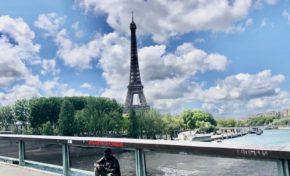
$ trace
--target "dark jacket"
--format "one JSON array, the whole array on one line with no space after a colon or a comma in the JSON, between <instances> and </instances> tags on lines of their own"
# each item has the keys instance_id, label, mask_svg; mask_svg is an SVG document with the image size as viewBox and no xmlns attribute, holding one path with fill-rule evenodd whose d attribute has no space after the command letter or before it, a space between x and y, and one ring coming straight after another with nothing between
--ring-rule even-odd
<instances>
[{"instance_id":1,"label":"dark jacket","mask_svg":"<svg viewBox=\"0 0 290 176\"><path fill-rule=\"evenodd\" d=\"M121 176L120 167L118 160L113 156L111 155L106 161L105 157L103 157L97 161L95 162L98 164L103 166L105 171L105 172L110 173L112 173L116 175L117 176Z\"/></svg>"}]
</instances>

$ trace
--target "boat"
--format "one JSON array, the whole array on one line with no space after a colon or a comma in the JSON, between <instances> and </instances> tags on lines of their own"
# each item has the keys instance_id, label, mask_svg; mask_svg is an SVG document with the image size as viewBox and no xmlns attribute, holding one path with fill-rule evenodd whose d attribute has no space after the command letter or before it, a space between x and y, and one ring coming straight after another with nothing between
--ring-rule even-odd
<instances>
[{"instance_id":1,"label":"boat","mask_svg":"<svg viewBox=\"0 0 290 176\"><path fill-rule=\"evenodd\" d=\"M261 135L263 132L263 130L259 129L256 133L256 135Z\"/></svg>"},{"instance_id":2,"label":"boat","mask_svg":"<svg viewBox=\"0 0 290 176\"><path fill-rule=\"evenodd\" d=\"M263 133L263 130L257 127L253 127L252 129L248 131L249 134L253 134L260 135Z\"/></svg>"},{"instance_id":3,"label":"boat","mask_svg":"<svg viewBox=\"0 0 290 176\"><path fill-rule=\"evenodd\" d=\"M186 131L179 133L177 138L176 139L176 140L185 141L198 141L205 142L213 140L211 139L211 135L212 137L213 133L200 134L199 135L198 130L192 130L190 131Z\"/></svg>"}]
</instances>

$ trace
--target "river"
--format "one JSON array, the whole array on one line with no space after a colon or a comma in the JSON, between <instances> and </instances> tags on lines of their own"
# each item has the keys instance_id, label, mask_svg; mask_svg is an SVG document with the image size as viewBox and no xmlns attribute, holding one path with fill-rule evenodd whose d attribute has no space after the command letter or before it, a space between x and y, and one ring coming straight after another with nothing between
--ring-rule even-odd
<instances>
[{"instance_id":1,"label":"river","mask_svg":"<svg viewBox=\"0 0 290 176\"><path fill-rule=\"evenodd\" d=\"M185 153L165 153L153 151L149 152L145 152L147 172L148 176L209 176L213 175L220 176L243 176L247 175L254 176L274 176L278 175L277 169L277 165L275 161L264 161L254 160L236 159L216 157L210 157L194 155L190 155ZM262 135L249 134L245 136L237 138L225 140L221 143L271 146L284 146L286 145L290 147L290 130L265 130ZM27 147L26 157L27 159L52 164L61 165L62 163L61 146L53 145L44 145L40 147L36 144L28 142ZM99 157L101 157L102 152L100 149L90 148L92 149L85 148L71 147L71 167L85 170L92 171L93 167L93 162ZM134 153L131 151L119 151L113 150L115 156L119 159L121 170L123 176L135 176L135 168ZM6 143L0 142L0 155L13 157L17 157L17 144L9 142Z\"/></svg>"}]
</instances>

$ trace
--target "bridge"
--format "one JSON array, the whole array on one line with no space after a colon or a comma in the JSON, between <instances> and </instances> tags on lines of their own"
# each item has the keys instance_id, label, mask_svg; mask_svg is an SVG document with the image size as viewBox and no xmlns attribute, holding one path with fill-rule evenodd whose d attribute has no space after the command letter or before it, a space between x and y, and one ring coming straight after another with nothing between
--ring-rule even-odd
<instances>
[{"instance_id":1,"label":"bridge","mask_svg":"<svg viewBox=\"0 0 290 176\"><path fill-rule=\"evenodd\" d=\"M0 156L0 161L19 165L19 169L30 167L41 169L45 167L52 173L65 176L74 175L77 173L85 175L93 175L93 172L72 168L70 166L70 148L75 146L82 147L105 148L109 147L110 148L134 151L135 155L136 176L147 176L145 151L177 152L185 152L190 154L214 157L233 158L239 158L252 160L271 161L275 161L277 164L277 175L282 176L289 176L290 170L290 146L273 146L269 147L263 146L229 145L230 144L211 143L197 142L177 141L155 140L125 139L127 138L110 138L88 137L77 137L55 136L18 135L2 134L0 137L0 141L12 141L18 144L18 158L13 158ZM34 142L35 144L50 143L61 146L62 160L62 166L55 165L28 160L25 157L25 143Z\"/></svg>"}]
</instances>

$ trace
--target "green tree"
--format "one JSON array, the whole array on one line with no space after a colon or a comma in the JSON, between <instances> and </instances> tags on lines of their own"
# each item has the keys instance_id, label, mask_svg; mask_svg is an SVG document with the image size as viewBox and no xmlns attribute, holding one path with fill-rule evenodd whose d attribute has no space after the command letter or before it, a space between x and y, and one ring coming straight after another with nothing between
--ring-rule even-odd
<instances>
[{"instance_id":1,"label":"green tree","mask_svg":"<svg viewBox=\"0 0 290 176\"><path fill-rule=\"evenodd\" d=\"M68 100L64 100L61 105L61 109L59 117L59 130L62 135L66 136L70 136L74 135L75 130L74 121L74 107L72 103Z\"/></svg>"},{"instance_id":2,"label":"green tree","mask_svg":"<svg viewBox=\"0 0 290 176\"><path fill-rule=\"evenodd\" d=\"M182 118L186 129L195 129L196 127L196 120L197 119L193 118L194 112L190 110L184 110L181 115L181 119Z\"/></svg>"},{"instance_id":3,"label":"green tree","mask_svg":"<svg viewBox=\"0 0 290 176\"><path fill-rule=\"evenodd\" d=\"M49 121L44 124L42 124L42 134L45 135L53 135L53 129L52 125Z\"/></svg>"},{"instance_id":4,"label":"green tree","mask_svg":"<svg viewBox=\"0 0 290 176\"><path fill-rule=\"evenodd\" d=\"M89 129L89 133L95 135L101 136L106 135L111 135L120 132L122 127L121 120L122 122L122 108L115 100L111 100L107 98L97 97L99 98L92 97L88 97L87 100L85 107L83 110L83 113L86 118L85 120L86 122L85 124L87 129Z\"/></svg>"},{"instance_id":5,"label":"green tree","mask_svg":"<svg viewBox=\"0 0 290 176\"><path fill-rule=\"evenodd\" d=\"M75 130L76 130L75 132L79 135L84 135L89 131L88 128L88 124L85 114L83 110L78 110L80 111L76 111L75 116Z\"/></svg>"},{"instance_id":6,"label":"green tree","mask_svg":"<svg viewBox=\"0 0 290 176\"><path fill-rule=\"evenodd\" d=\"M236 127L238 122L234 119L220 119L217 121L217 125L220 127Z\"/></svg>"},{"instance_id":7,"label":"green tree","mask_svg":"<svg viewBox=\"0 0 290 176\"><path fill-rule=\"evenodd\" d=\"M217 124L217 123L211 114L209 113L198 110L184 110L182 114L181 113L181 118L182 118L185 125L187 129L193 129L197 128L201 130L210 131L212 131ZM209 123L206 123L207 122Z\"/></svg>"},{"instance_id":8,"label":"green tree","mask_svg":"<svg viewBox=\"0 0 290 176\"><path fill-rule=\"evenodd\" d=\"M29 121L30 123L32 128L40 128L42 124L47 122L48 121L47 117L46 117L48 113L48 109L47 107L49 106L47 100L47 98L43 97L39 98L32 98L29 102L30 112Z\"/></svg>"},{"instance_id":9,"label":"green tree","mask_svg":"<svg viewBox=\"0 0 290 176\"><path fill-rule=\"evenodd\" d=\"M139 126L138 120L136 114L137 113L133 110L130 110L129 113L129 122L128 135L129 138L138 138L138 134Z\"/></svg>"},{"instance_id":10,"label":"green tree","mask_svg":"<svg viewBox=\"0 0 290 176\"><path fill-rule=\"evenodd\" d=\"M30 112L29 105L29 101L24 99L22 100L17 100L14 105L14 110L15 116L17 120L23 122L27 122L29 119Z\"/></svg>"},{"instance_id":11,"label":"green tree","mask_svg":"<svg viewBox=\"0 0 290 176\"><path fill-rule=\"evenodd\" d=\"M156 138L158 134L161 138L164 131L164 129L165 129L161 114L158 111L154 110L150 110L148 111L137 111L137 117L139 124L139 135L142 139L144 134L146 137L148 139L156 139Z\"/></svg>"},{"instance_id":12,"label":"green tree","mask_svg":"<svg viewBox=\"0 0 290 176\"><path fill-rule=\"evenodd\" d=\"M9 126L14 124L16 121L15 115L12 107L10 106L2 106L4 107L0 107L0 121L3 128L4 126L4 130L8 130L8 128Z\"/></svg>"}]
</instances>

